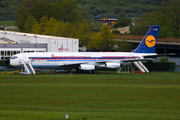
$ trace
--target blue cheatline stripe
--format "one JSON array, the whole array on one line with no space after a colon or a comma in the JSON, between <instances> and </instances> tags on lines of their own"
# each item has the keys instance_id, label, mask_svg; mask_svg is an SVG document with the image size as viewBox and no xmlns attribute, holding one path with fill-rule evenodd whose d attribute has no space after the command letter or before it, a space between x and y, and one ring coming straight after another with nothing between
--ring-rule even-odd
<instances>
[{"instance_id":1,"label":"blue cheatline stripe","mask_svg":"<svg viewBox=\"0 0 180 120\"><path fill-rule=\"evenodd\" d=\"M95 60L119 60L130 59L139 58L141 57L134 56L132 57L29 57L29 59L36 60L64 60L68 61L69 59L69 61L74 60L72 61L76 60L78 61L81 60L79 61L84 60L88 60L86 61L92 60L90 61Z\"/></svg>"}]
</instances>

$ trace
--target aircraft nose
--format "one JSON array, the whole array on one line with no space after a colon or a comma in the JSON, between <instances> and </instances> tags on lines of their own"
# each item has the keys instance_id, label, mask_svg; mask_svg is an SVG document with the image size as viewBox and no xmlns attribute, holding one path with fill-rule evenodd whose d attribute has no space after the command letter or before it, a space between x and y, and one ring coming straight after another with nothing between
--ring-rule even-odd
<instances>
[{"instance_id":1,"label":"aircraft nose","mask_svg":"<svg viewBox=\"0 0 180 120\"><path fill-rule=\"evenodd\" d=\"M5 62L5 63L9 65L10 63L10 59L6 59Z\"/></svg>"}]
</instances>

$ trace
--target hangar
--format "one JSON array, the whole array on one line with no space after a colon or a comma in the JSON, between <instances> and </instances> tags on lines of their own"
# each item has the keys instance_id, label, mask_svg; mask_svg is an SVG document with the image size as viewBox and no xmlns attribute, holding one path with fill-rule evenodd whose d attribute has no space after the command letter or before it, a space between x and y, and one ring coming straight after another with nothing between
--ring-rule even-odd
<instances>
[{"instance_id":1,"label":"hangar","mask_svg":"<svg viewBox=\"0 0 180 120\"><path fill-rule=\"evenodd\" d=\"M16 32L12 32L8 31L0 30L0 59L3 60L15 54L21 53L32 52L78 52L79 46L79 39L69 38L52 36L42 35L26 33Z\"/></svg>"}]
</instances>

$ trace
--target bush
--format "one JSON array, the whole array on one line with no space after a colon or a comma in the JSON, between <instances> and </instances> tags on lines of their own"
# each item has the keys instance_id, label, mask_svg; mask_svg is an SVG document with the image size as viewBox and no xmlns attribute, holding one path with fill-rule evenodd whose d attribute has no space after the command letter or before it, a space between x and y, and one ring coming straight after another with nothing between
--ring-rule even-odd
<instances>
[{"instance_id":1,"label":"bush","mask_svg":"<svg viewBox=\"0 0 180 120\"><path fill-rule=\"evenodd\" d=\"M116 34L120 34L120 31L118 30L113 30L112 33Z\"/></svg>"},{"instance_id":2,"label":"bush","mask_svg":"<svg viewBox=\"0 0 180 120\"><path fill-rule=\"evenodd\" d=\"M136 25L137 26L132 26L130 29L130 33L133 35L145 35L148 31L150 28L150 26Z\"/></svg>"},{"instance_id":3,"label":"bush","mask_svg":"<svg viewBox=\"0 0 180 120\"><path fill-rule=\"evenodd\" d=\"M0 25L0 30L5 30L5 27L1 26Z\"/></svg>"},{"instance_id":4,"label":"bush","mask_svg":"<svg viewBox=\"0 0 180 120\"><path fill-rule=\"evenodd\" d=\"M132 20L131 18L122 18L120 19L113 25L115 28L119 27L123 27L127 26L131 24Z\"/></svg>"},{"instance_id":5,"label":"bush","mask_svg":"<svg viewBox=\"0 0 180 120\"><path fill-rule=\"evenodd\" d=\"M169 57L161 57L160 60L160 62L168 62L169 61Z\"/></svg>"},{"instance_id":6,"label":"bush","mask_svg":"<svg viewBox=\"0 0 180 120\"><path fill-rule=\"evenodd\" d=\"M9 65L6 64L4 60L0 60L0 66L6 66L8 68L15 68L13 66Z\"/></svg>"}]
</instances>

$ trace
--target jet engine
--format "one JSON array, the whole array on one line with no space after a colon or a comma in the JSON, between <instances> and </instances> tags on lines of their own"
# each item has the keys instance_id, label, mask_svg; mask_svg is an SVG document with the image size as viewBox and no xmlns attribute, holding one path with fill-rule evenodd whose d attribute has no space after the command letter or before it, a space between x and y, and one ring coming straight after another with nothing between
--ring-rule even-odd
<instances>
[{"instance_id":1,"label":"jet engine","mask_svg":"<svg viewBox=\"0 0 180 120\"><path fill-rule=\"evenodd\" d=\"M121 66L121 64L120 63L110 62L106 62L105 66L108 68L120 68Z\"/></svg>"},{"instance_id":2,"label":"jet engine","mask_svg":"<svg viewBox=\"0 0 180 120\"><path fill-rule=\"evenodd\" d=\"M79 67L80 70L95 70L95 66L93 65L85 64L81 64Z\"/></svg>"}]
</instances>

